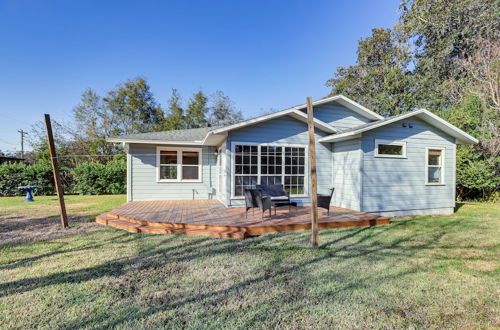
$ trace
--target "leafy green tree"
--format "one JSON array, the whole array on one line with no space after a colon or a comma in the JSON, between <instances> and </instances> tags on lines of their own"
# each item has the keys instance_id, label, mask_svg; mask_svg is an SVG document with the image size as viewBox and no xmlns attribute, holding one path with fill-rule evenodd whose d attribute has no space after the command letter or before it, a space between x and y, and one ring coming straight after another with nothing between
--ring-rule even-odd
<instances>
[{"instance_id":1,"label":"leafy green tree","mask_svg":"<svg viewBox=\"0 0 500 330\"><path fill-rule=\"evenodd\" d=\"M210 114L208 120L210 126L221 126L233 124L243 120L243 116L241 111L236 110L235 106L231 99L222 92L223 91L217 90L211 97L211 109Z\"/></svg>"},{"instance_id":2,"label":"leafy green tree","mask_svg":"<svg viewBox=\"0 0 500 330\"><path fill-rule=\"evenodd\" d=\"M142 78L136 78L129 80L122 84L118 85L115 89L108 92L107 96L103 98L104 104L112 114L114 123L113 132L115 134L119 133L126 134L140 133L158 130L163 122L163 111L155 99L146 80Z\"/></svg>"},{"instance_id":3,"label":"leafy green tree","mask_svg":"<svg viewBox=\"0 0 500 330\"><path fill-rule=\"evenodd\" d=\"M90 155L109 155L115 151L114 147L104 140L113 133L113 114L109 108L105 106L100 96L96 92L89 88L82 94L80 103L73 109L73 113L75 124L73 131L74 142L81 144L82 153Z\"/></svg>"},{"instance_id":4,"label":"leafy green tree","mask_svg":"<svg viewBox=\"0 0 500 330\"><path fill-rule=\"evenodd\" d=\"M208 105L208 99L201 90L192 96L187 107L185 115L186 128L194 128L205 127L208 125L207 118L206 118L209 110Z\"/></svg>"},{"instance_id":5,"label":"leafy green tree","mask_svg":"<svg viewBox=\"0 0 500 330\"><path fill-rule=\"evenodd\" d=\"M332 88L331 95L342 94L362 104L383 115L395 115L414 108L415 104L414 93L411 82L412 78L408 68L411 57L407 45L398 42L394 34L390 29L378 28L372 30L372 35L358 42L357 59L356 64L348 67L338 67L334 77L326 82Z\"/></svg>"},{"instance_id":6,"label":"leafy green tree","mask_svg":"<svg viewBox=\"0 0 500 330\"><path fill-rule=\"evenodd\" d=\"M485 157L472 146L460 146L457 150L457 168L456 172L457 194L457 198L462 200L466 199L475 198L485 199L490 198L499 197L498 192L500 188L500 157Z\"/></svg>"},{"instance_id":7,"label":"leafy green tree","mask_svg":"<svg viewBox=\"0 0 500 330\"><path fill-rule=\"evenodd\" d=\"M172 89L172 93L169 102L168 113L163 125L163 130L175 130L182 129L186 128L185 118L183 109L181 103L181 97L176 89Z\"/></svg>"},{"instance_id":8,"label":"leafy green tree","mask_svg":"<svg viewBox=\"0 0 500 330\"><path fill-rule=\"evenodd\" d=\"M458 100L449 97L449 92L453 90L446 82L451 79L455 81L466 75L458 60L468 58L478 49L477 40L482 38L498 40L500 23L500 6L498 0L403 0L400 5L401 14L396 29L401 40L414 43L415 71L415 88L419 90L420 96L420 106L439 111L444 107L452 105Z\"/></svg>"}]
</instances>

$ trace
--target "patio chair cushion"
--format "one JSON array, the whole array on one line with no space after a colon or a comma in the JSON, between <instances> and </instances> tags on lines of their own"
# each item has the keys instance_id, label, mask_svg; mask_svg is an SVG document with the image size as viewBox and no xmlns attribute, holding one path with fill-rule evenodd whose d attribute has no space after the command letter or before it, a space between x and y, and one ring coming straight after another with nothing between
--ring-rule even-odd
<instances>
[{"instance_id":1,"label":"patio chair cushion","mask_svg":"<svg viewBox=\"0 0 500 330\"><path fill-rule=\"evenodd\" d=\"M282 196L271 196L271 200L275 201L276 200L283 200L287 201L289 198L288 196L284 195Z\"/></svg>"}]
</instances>

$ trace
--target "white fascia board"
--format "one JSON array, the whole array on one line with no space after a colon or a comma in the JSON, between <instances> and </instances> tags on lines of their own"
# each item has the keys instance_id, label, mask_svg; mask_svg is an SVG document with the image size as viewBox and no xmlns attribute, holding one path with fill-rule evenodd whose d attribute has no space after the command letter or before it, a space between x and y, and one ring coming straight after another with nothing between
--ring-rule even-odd
<instances>
[{"instance_id":1,"label":"white fascia board","mask_svg":"<svg viewBox=\"0 0 500 330\"><path fill-rule=\"evenodd\" d=\"M283 116L288 114L300 112L307 120L307 115L300 111L307 108L307 104L303 104L266 115L261 116L215 130L208 133L209 134L218 134L251 125ZM366 108L352 100L342 95L337 95L318 100L313 102L313 107L324 104L336 101L347 107L348 109L352 110L365 117L372 120L379 120L384 118L384 117ZM315 118L315 126L320 129L332 133L337 131L332 126L322 121Z\"/></svg>"},{"instance_id":2,"label":"white fascia board","mask_svg":"<svg viewBox=\"0 0 500 330\"><path fill-rule=\"evenodd\" d=\"M209 131L201 143L202 145L211 146L217 146L219 145L226 140L227 136L227 132L223 133L216 134L212 134Z\"/></svg>"},{"instance_id":3,"label":"white fascia board","mask_svg":"<svg viewBox=\"0 0 500 330\"><path fill-rule=\"evenodd\" d=\"M283 116L294 110L294 108L289 109L283 110L266 115L260 116L231 125L214 130L208 133L209 134L218 134L227 132L232 130L241 128L262 122Z\"/></svg>"},{"instance_id":4,"label":"white fascia board","mask_svg":"<svg viewBox=\"0 0 500 330\"><path fill-rule=\"evenodd\" d=\"M314 126L317 128L329 133L334 133L339 132L335 129L329 124L316 118L313 118ZM307 123L307 114L303 113L303 112L298 110L294 110L289 114L293 117L297 119L302 120Z\"/></svg>"},{"instance_id":5,"label":"white fascia board","mask_svg":"<svg viewBox=\"0 0 500 330\"><path fill-rule=\"evenodd\" d=\"M467 133L431 112L423 108L419 117L448 134L454 137L458 140L458 144L476 144L480 141ZM423 117L427 116L429 119L427 120Z\"/></svg>"},{"instance_id":6,"label":"white fascia board","mask_svg":"<svg viewBox=\"0 0 500 330\"><path fill-rule=\"evenodd\" d=\"M373 125L344 133L336 134L324 137L319 140L319 142L337 142L357 137L363 132L371 130L411 117L416 116L433 126L456 138L459 144L473 144L478 143L478 140L436 115L425 109L422 109L413 111Z\"/></svg>"},{"instance_id":7,"label":"white fascia board","mask_svg":"<svg viewBox=\"0 0 500 330\"><path fill-rule=\"evenodd\" d=\"M337 95L329 97L313 102L313 106L321 105L324 104L336 101L348 108L365 117L372 120L379 120L384 118L384 117L370 110L356 102L342 95ZM308 104L305 104L294 107L300 110L306 109L307 105Z\"/></svg>"},{"instance_id":8,"label":"white fascia board","mask_svg":"<svg viewBox=\"0 0 500 330\"><path fill-rule=\"evenodd\" d=\"M121 139L118 137L114 138L110 138L106 139L106 142L115 143L139 144L149 144L170 145L189 145L198 146L202 145L202 141L176 141L154 140L146 140L136 139L138 140L130 139Z\"/></svg>"},{"instance_id":9,"label":"white fascia board","mask_svg":"<svg viewBox=\"0 0 500 330\"><path fill-rule=\"evenodd\" d=\"M345 137L351 137L358 134L380 127L381 127L394 122L415 115L418 111L422 111L420 110L412 112L411 112L394 118L390 120L384 121L377 124L374 124L367 127L363 127L357 130L351 131L344 133L337 134L324 137L319 140L321 142L336 142L340 140L338 139L342 139L345 140Z\"/></svg>"},{"instance_id":10,"label":"white fascia board","mask_svg":"<svg viewBox=\"0 0 500 330\"><path fill-rule=\"evenodd\" d=\"M233 130L253 125L262 122L288 115L290 115L296 119L307 122L307 115L295 108L292 108L276 112L271 114L258 117L225 127L211 131L206 135L212 135L224 133ZM332 126L314 117L314 123L317 128L329 133L333 133L337 132Z\"/></svg>"}]
</instances>

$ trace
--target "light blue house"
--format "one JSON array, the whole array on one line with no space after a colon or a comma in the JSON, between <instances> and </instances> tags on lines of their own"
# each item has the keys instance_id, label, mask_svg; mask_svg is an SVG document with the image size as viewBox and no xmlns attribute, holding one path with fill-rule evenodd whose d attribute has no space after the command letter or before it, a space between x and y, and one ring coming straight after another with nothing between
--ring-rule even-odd
<instances>
[{"instance_id":1,"label":"light blue house","mask_svg":"<svg viewBox=\"0 0 500 330\"><path fill-rule=\"evenodd\" d=\"M419 110L386 119L340 94L313 102L316 145L316 158L318 178L318 192L327 194L331 187L336 187L332 205L382 215L453 214L455 203L455 166L456 144L477 144L476 139L427 110ZM310 204L310 188L306 105L301 105L227 126L128 135L109 139L108 141L123 143L127 151L127 201L194 199L217 199L227 206L239 206L244 204L243 189L259 184L284 184L292 199L303 205Z\"/></svg>"}]
</instances>

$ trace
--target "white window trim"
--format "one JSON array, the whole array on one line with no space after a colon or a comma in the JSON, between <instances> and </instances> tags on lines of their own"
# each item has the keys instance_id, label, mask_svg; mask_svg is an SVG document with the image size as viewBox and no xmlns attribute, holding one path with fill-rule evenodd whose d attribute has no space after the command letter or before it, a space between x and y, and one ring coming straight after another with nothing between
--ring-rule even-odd
<instances>
[{"instance_id":1,"label":"white window trim","mask_svg":"<svg viewBox=\"0 0 500 330\"><path fill-rule=\"evenodd\" d=\"M230 198L236 200L240 200L244 199L244 196L234 196L235 186L235 145L259 146L258 167L257 177L258 183L256 184L260 184L261 172L261 167L260 146L266 146L289 147L296 147L305 148L305 157L304 190L304 194L298 195L290 195L291 198L305 198L309 197L309 168L308 145L304 144L265 143L264 143L242 142L231 142L231 189ZM285 175L283 170L282 176ZM283 156L284 158L284 151Z\"/></svg>"},{"instance_id":2,"label":"white window trim","mask_svg":"<svg viewBox=\"0 0 500 330\"><path fill-rule=\"evenodd\" d=\"M158 183L197 183L202 182L202 148L194 148L172 147L157 147L156 152L156 178ZM160 179L160 151L177 151L177 179ZM190 179L182 179L182 151L190 151L199 152L198 170L199 168L198 177L199 179L194 180Z\"/></svg>"},{"instance_id":3,"label":"white window trim","mask_svg":"<svg viewBox=\"0 0 500 330\"><path fill-rule=\"evenodd\" d=\"M442 147L426 147L425 150L425 164L424 168L425 170L425 174L424 179L425 185L432 186L442 186L446 185L445 180L444 182L445 176L445 152L446 148ZM441 165L440 182L438 183L433 183L428 182L428 169L429 167L428 162L429 150L441 150Z\"/></svg>"},{"instance_id":4,"label":"white window trim","mask_svg":"<svg viewBox=\"0 0 500 330\"><path fill-rule=\"evenodd\" d=\"M378 158L407 158L406 149L406 142L404 141L391 140L375 139L375 143L374 156ZM402 155L395 155L379 154L378 152L378 148L379 144L387 145L391 145L402 146Z\"/></svg>"}]
</instances>

